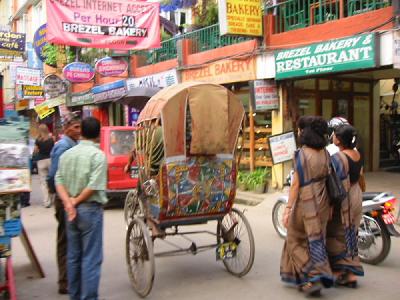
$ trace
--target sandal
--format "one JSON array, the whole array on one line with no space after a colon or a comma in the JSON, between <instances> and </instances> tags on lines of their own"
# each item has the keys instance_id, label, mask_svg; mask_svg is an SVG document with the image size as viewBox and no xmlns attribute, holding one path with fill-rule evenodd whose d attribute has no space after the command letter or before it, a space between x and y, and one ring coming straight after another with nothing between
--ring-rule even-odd
<instances>
[{"instance_id":1,"label":"sandal","mask_svg":"<svg viewBox=\"0 0 400 300\"><path fill-rule=\"evenodd\" d=\"M307 296L312 297L320 297L321 295L322 286L320 282L308 282L304 284L300 286L299 285L299 290L305 293L306 293Z\"/></svg>"},{"instance_id":2,"label":"sandal","mask_svg":"<svg viewBox=\"0 0 400 300\"><path fill-rule=\"evenodd\" d=\"M337 286L342 286L350 288L357 288L357 280L349 280L349 273L344 273L340 275L339 275L335 282Z\"/></svg>"}]
</instances>

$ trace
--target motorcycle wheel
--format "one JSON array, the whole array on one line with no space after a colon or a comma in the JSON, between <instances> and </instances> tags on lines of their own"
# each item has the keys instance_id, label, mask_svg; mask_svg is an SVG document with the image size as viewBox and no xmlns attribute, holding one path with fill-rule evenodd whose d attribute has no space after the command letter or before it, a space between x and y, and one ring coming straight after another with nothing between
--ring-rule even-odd
<instances>
[{"instance_id":1,"label":"motorcycle wheel","mask_svg":"<svg viewBox=\"0 0 400 300\"><path fill-rule=\"evenodd\" d=\"M282 222L284 211L287 205L286 201L282 199L278 199L278 200L275 204L272 211L272 221L274 228L277 233L281 238L285 239L287 235L287 230L283 224Z\"/></svg>"},{"instance_id":2,"label":"motorcycle wheel","mask_svg":"<svg viewBox=\"0 0 400 300\"><path fill-rule=\"evenodd\" d=\"M359 256L362 262L373 265L377 265L387 258L386 257L389 253L391 245L391 240L389 232L388 232L384 223L380 218L376 219L369 216L363 215L363 217L359 229L358 240Z\"/></svg>"}]
</instances>

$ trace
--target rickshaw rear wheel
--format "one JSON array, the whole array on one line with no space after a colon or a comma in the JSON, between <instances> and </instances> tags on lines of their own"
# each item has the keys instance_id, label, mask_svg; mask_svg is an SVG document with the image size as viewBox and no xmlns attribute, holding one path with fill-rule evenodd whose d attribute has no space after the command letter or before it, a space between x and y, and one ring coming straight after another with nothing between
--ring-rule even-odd
<instances>
[{"instance_id":1,"label":"rickshaw rear wheel","mask_svg":"<svg viewBox=\"0 0 400 300\"><path fill-rule=\"evenodd\" d=\"M128 227L126 238L126 257L130 281L136 293L143 298L147 296L151 291L154 279L155 269L155 265L153 248L153 244L147 227L141 219L135 217L131 222Z\"/></svg>"},{"instance_id":2,"label":"rickshaw rear wheel","mask_svg":"<svg viewBox=\"0 0 400 300\"><path fill-rule=\"evenodd\" d=\"M225 215L221 221L218 221L217 230L217 241L218 245L229 242L235 242L237 245L236 256L222 260L228 272L238 277L241 277L247 274L251 269L254 262L255 250L254 237L249 222L242 212L234 208L233 208L231 212Z\"/></svg>"},{"instance_id":3,"label":"rickshaw rear wheel","mask_svg":"<svg viewBox=\"0 0 400 300\"><path fill-rule=\"evenodd\" d=\"M124 217L127 228L129 224L130 224L134 217L143 218L144 218L144 210L142 201L140 201L139 196L138 190L137 189L133 189L128 192L128 193L125 199L124 208Z\"/></svg>"}]
</instances>

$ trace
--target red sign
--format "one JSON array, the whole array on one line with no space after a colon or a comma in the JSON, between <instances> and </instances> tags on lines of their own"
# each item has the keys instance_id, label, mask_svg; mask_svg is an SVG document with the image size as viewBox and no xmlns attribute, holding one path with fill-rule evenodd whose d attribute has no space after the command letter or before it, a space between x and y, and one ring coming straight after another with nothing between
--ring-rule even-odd
<instances>
[{"instance_id":1,"label":"red sign","mask_svg":"<svg viewBox=\"0 0 400 300\"><path fill-rule=\"evenodd\" d=\"M120 50L139 49L160 48L160 28L159 3L147 2L133 2L129 0L99 0L95 1L79 0L70 1L64 0L47 0L47 41L51 43L84 47L118 49Z\"/></svg>"},{"instance_id":2,"label":"red sign","mask_svg":"<svg viewBox=\"0 0 400 300\"><path fill-rule=\"evenodd\" d=\"M118 59L110 57L106 57L102 59L101 59L97 62L95 66L95 70L100 74L104 76L117 76L123 73L127 70L128 66L127 62L123 59Z\"/></svg>"}]
</instances>

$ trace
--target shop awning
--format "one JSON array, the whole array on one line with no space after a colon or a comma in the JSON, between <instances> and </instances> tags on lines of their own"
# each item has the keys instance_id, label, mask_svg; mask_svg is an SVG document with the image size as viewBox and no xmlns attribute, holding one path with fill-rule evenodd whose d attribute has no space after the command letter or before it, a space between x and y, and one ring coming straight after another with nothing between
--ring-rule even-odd
<instances>
[{"instance_id":1,"label":"shop awning","mask_svg":"<svg viewBox=\"0 0 400 300\"><path fill-rule=\"evenodd\" d=\"M132 89L128 91L126 96L116 100L114 102L123 104L136 108L136 109L141 110L146 104L149 99L159 91L161 90L161 88L155 87L138 87Z\"/></svg>"}]
</instances>

